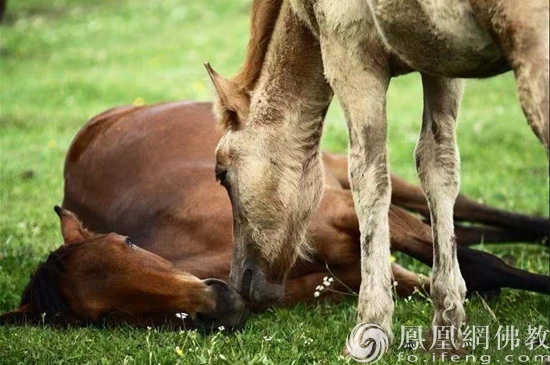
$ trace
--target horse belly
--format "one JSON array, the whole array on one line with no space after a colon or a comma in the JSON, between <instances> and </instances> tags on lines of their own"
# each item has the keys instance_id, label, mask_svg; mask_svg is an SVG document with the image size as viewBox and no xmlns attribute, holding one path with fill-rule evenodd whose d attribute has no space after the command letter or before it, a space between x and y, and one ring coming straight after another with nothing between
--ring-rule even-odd
<instances>
[{"instance_id":1,"label":"horse belly","mask_svg":"<svg viewBox=\"0 0 550 365\"><path fill-rule=\"evenodd\" d=\"M494 43L489 34L476 19L474 13L467 0L367 0L374 17L377 28L388 47L400 58L416 70L423 72L452 77L487 77L507 71L509 67L499 47Z\"/></svg>"}]
</instances>

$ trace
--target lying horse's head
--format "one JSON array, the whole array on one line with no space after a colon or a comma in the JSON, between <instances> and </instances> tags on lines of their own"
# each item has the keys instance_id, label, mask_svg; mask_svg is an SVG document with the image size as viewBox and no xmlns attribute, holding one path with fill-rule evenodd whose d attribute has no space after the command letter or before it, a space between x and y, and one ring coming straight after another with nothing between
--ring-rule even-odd
<instances>
[{"instance_id":1,"label":"lying horse's head","mask_svg":"<svg viewBox=\"0 0 550 365\"><path fill-rule=\"evenodd\" d=\"M19 309L1 316L0 323L14 323L41 320L60 323L74 323L123 322L133 325L166 325L178 327L210 329L219 327L238 328L244 324L247 312L243 299L222 281L213 279L202 280L176 269L169 261L132 244L129 238L114 233L96 234L85 229L74 214L57 206L56 211L60 218L64 245L53 252L35 271L23 293Z\"/></svg>"}]
</instances>

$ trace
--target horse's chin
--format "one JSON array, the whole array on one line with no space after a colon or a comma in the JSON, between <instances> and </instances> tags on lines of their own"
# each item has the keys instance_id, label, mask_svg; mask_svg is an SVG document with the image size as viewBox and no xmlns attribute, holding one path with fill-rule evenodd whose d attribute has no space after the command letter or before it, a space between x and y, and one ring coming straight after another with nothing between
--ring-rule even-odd
<instances>
[{"instance_id":1,"label":"horse's chin","mask_svg":"<svg viewBox=\"0 0 550 365\"><path fill-rule=\"evenodd\" d=\"M282 300L283 296L284 289L282 284L276 283L272 283L265 281L261 282L257 281L255 282L253 281L248 294L248 298L250 302L262 304L272 304L278 302Z\"/></svg>"}]
</instances>

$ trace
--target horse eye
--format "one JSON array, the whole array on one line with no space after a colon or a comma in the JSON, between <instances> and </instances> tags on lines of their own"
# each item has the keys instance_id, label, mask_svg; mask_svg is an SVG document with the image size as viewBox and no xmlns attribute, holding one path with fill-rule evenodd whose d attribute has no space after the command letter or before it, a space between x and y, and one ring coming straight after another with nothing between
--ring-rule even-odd
<instances>
[{"instance_id":1,"label":"horse eye","mask_svg":"<svg viewBox=\"0 0 550 365\"><path fill-rule=\"evenodd\" d=\"M133 243L132 243L130 238L128 237L126 237L125 241L128 246L131 247L133 246Z\"/></svg>"}]
</instances>

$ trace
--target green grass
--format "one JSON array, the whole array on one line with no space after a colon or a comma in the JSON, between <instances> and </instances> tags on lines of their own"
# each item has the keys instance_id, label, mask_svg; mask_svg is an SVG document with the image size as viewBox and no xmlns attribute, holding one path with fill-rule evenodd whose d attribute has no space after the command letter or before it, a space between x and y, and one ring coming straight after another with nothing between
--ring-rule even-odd
<instances>
[{"instance_id":1,"label":"green grass","mask_svg":"<svg viewBox=\"0 0 550 365\"><path fill-rule=\"evenodd\" d=\"M15 308L29 275L43 256L61 243L57 220L51 208L62 200L62 168L64 155L73 136L88 118L112 106L143 101L147 103L181 99L209 100L212 92L201 62L208 60L224 75L234 74L243 58L248 35L248 1L211 0L121 1L97 0L9 0L7 16L0 28L0 173L0 312ZM121 364L176 363L325 363L354 361L339 359L339 353L354 322L354 301L349 300L339 304L323 304L276 310L252 317L242 332L229 336L220 334L204 337L195 332L183 333L122 327L111 329L88 328L58 329L35 327L0 327L0 363L48 364L61 363ZM548 216L548 164L543 150L527 126L518 104L512 74L484 81L469 81L461 112L458 133L462 159L462 191L478 200L501 208ZM412 153L420 125L422 97L418 74L394 80L390 89L389 108L391 169L411 181L416 181ZM489 312L476 296L466 305L472 324L490 326L493 334L500 325L513 325L523 330L529 325L549 326L550 301L547 296L506 290L498 298L488 302L498 321L493 320ZM512 246L482 246L488 251L515 261L515 265L539 273L548 273L549 253L543 248L519 244ZM408 302L397 300L394 331L399 338L400 325L428 325L431 317L430 303L420 297ZM345 124L336 104L329 112L324 147L336 151L345 151L347 143ZM475 355L489 354L502 362L506 354L536 354L523 349L498 351L494 340L490 351L476 350ZM410 259L399 255L399 261L418 270L429 272ZM395 350L378 363L396 364ZM183 349L183 357L175 352L176 345Z\"/></svg>"}]
</instances>

